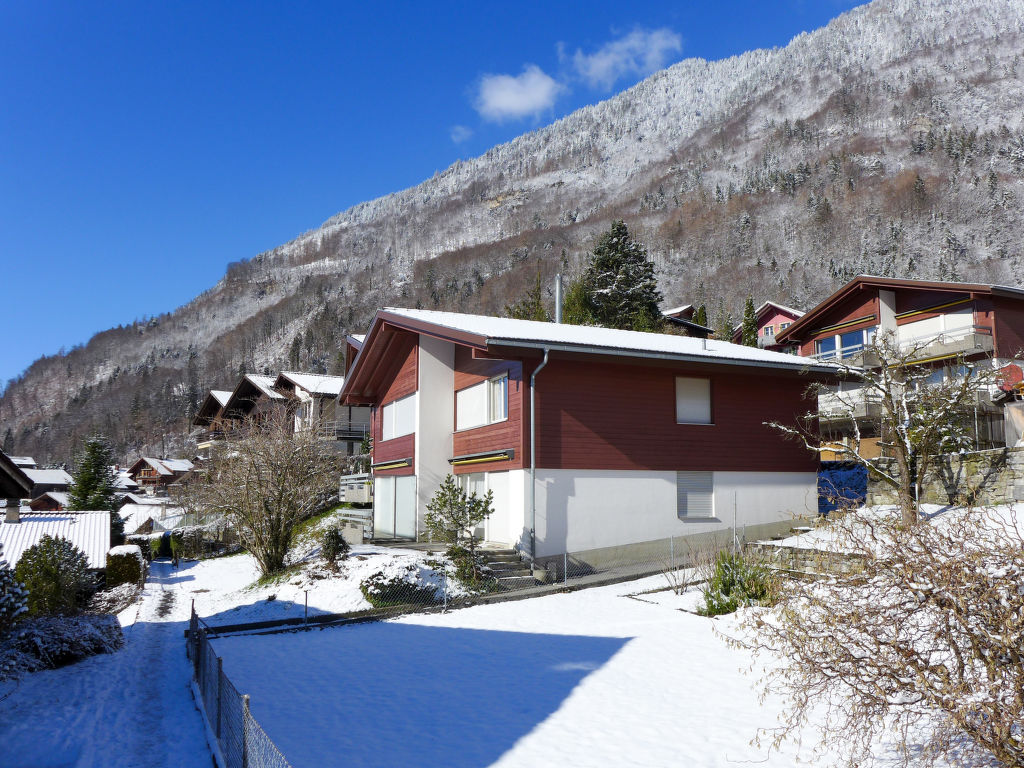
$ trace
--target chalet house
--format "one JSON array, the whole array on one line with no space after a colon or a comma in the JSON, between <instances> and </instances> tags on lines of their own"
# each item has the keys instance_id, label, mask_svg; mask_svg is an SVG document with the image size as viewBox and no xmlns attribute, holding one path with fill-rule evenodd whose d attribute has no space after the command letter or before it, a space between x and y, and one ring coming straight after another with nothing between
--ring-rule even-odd
<instances>
[{"instance_id":1,"label":"chalet house","mask_svg":"<svg viewBox=\"0 0 1024 768\"><path fill-rule=\"evenodd\" d=\"M936 377L949 377L962 362L984 367L1003 367L1024 350L1024 289L994 285L927 281L860 276L852 280L777 335L777 343L795 348L799 355L818 361L841 360L870 367L874 363L864 349L882 330L892 330L899 345L923 365L933 366ZM880 454L877 436L870 426L880 413L879 406L852 381L821 398L822 426L840 436L849 429L849 412L867 429L861 451L870 458ZM993 404L988 391L978 391L977 447L997 447L1004 443L1002 410Z\"/></svg>"},{"instance_id":2,"label":"chalet house","mask_svg":"<svg viewBox=\"0 0 1024 768\"><path fill-rule=\"evenodd\" d=\"M343 406L337 401L344 383L344 377L284 371L279 373L273 385L275 390L287 398L289 410L292 415L296 433L315 427L324 439L337 441L339 449L346 455L352 455L360 451L362 443L369 431L369 409L364 407Z\"/></svg>"},{"instance_id":3,"label":"chalet house","mask_svg":"<svg viewBox=\"0 0 1024 768\"><path fill-rule=\"evenodd\" d=\"M9 512L6 522L0 525L0 541L3 545L4 557L13 568L26 550L39 543L45 535L67 539L86 555L89 570L102 570L106 568L106 553L110 548L111 526L109 511L69 512Z\"/></svg>"},{"instance_id":4,"label":"chalet house","mask_svg":"<svg viewBox=\"0 0 1024 768\"><path fill-rule=\"evenodd\" d=\"M193 469L193 463L186 459L161 459L149 457L141 457L127 471L140 488L157 489L164 489L179 480Z\"/></svg>"},{"instance_id":5,"label":"chalet house","mask_svg":"<svg viewBox=\"0 0 1024 768\"><path fill-rule=\"evenodd\" d=\"M229 391L217 390L211 390L204 399L193 420L193 426L204 430L197 440L197 450L201 452L208 451L215 441L223 437L223 427L224 409L233 394Z\"/></svg>"},{"instance_id":6,"label":"chalet house","mask_svg":"<svg viewBox=\"0 0 1024 768\"><path fill-rule=\"evenodd\" d=\"M49 491L57 491L64 492L68 491L73 481L72 476L62 469L23 469L33 483L32 499Z\"/></svg>"},{"instance_id":7,"label":"chalet house","mask_svg":"<svg viewBox=\"0 0 1024 768\"><path fill-rule=\"evenodd\" d=\"M765 425L766 420L792 423L809 408L805 394L809 379L831 377L833 366L773 352L705 339L420 310L386 309L378 311L359 350L350 342L351 365L339 401L373 408L374 538L423 540L425 507L447 474L454 473L468 490L494 493L494 513L477 532L487 541L517 547L523 554L543 562L572 552L574 560L598 564L629 548L664 547L670 537L697 535L726 540L734 528L759 537L790 528L793 517L814 514L818 458ZM754 380L758 397L750 397Z\"/></svg>"},{"instance_id":8,"label":"chalet house","mask_svg":"<svg viewBox=\"0 0 1024 768\"><path fill-rule=\"evenodd\" d=\"M765 301L755 311L757 330L758 346L762 348L777 351L794 351L788 346L778 342L778 336L804 315L802 311L769 301ZM734 329L732 339L733 343L742 343L742 323Z\"/></svg>"},{"instance_id":9,"label":"chalet house","mask_svg":"<svg viewBox=\"0 0 1024 768\"><path fill-rule=\"evenodd\" d=\"M683 305L661 311L666 322L684 330L687 336L699 338L710 338L714 333L712 329L694 322L696 308L692 305Z\"/></svg>"},{"instance_id":10,"label":"chalet house","mask_svg":"<svg viewBox=\"0 0 1024 768\"><path fill-rule=\"evenodd\" d=\"M32 500L29 505L32 511L60 511L68 509L69 503L69 495L67 492L55 491L47 491Z\"/></svg>"},{"instance_id":11,"label":"chalet house","mask_svg":"<svg viewBox=\"0 0 1024 768\"><path fill-rule=\"evenodd\" d=\"M23 469L33 469L37 468L37 463L32 456L9 456L8 458L17 466Z\"/></svg>"}]
</instances>

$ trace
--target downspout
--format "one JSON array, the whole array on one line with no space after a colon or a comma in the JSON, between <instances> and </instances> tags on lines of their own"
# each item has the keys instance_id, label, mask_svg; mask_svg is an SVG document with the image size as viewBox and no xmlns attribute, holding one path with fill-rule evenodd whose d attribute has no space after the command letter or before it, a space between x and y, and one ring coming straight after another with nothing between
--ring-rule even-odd
<instances>
[{"instance_id":1,"label":"downspout","mask_svg":"<svg viewBox=\"0 0 1024 768\"><path fill-rule=\"evenodd\" d=\"M531 490L530 499L530 561L534 561L536 557L536 438L535 417L536 413L535 404L535 381L537 374L548 364L549 349L545 348L542 362L532 373L530 379L530 454L531 458L530 473Z\"/></svg>"}]
</instances>

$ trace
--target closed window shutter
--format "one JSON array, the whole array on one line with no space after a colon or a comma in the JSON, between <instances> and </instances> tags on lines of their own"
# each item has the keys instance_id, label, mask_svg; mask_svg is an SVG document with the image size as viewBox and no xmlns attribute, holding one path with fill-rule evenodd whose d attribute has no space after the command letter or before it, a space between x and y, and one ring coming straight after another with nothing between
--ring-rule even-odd
<instances>
[{"instance_id":1,"label":"closed window shutter","mask_svg":"<svg viewBox=\"0 0 1024 768\"><path fill-rule=\"evenodd\" d=\"M677 423L711 424L710 380L702 378L676 377L676 401Z\"/></svg>"},{"instance_id":2,"label":"closed window shutter","mask_svg":"<svg viewBox=\"0 0 1024 768\"><path fill-rule=\"evenodd\" d=\"M677 513L679 518L714 518L713 501L713 473L709 471L677 471Z\"/></svg>"}]
</instances>

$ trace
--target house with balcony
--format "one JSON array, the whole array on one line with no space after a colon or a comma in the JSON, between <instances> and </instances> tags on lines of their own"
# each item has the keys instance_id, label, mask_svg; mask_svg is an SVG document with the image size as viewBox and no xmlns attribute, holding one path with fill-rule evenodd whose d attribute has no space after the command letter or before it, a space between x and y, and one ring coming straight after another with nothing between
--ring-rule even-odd
<instances>
[{"instance_id":1,"label":"house with balcony","mask_svg":"<svg viewBox=\"0 0 1024 768\"><path fill-rule=\"evenodd\" d=\"M892 331L898 344L915 360L934 369L936 379L958 374L962 365L1001 368L1024 351L1024 289L994 285L858 276L778 334L776 342L794 348L799 355L821 362L839 360L867 368L877 364L868 348L878 332ZM853 381L841 383L820 399L822 431L831 431L841 440L850 429L850 413L862 428L862 451L868 458L880 455L877 432L873 431L873 422L880 416L880 406ZM1004 445L1002 408L993 402L987 388L977 394L976 442L979 449Z\"/></svg>"},{"instance_id":2,"label":"house with balcony","mask_svg":"<svg viewBox=\"0 0 1024 768\"><path fill-rule=\"evenodd\" d=\"M128 469L128 473L140 488L153 492L157 491L166 492L167 488L178 481L193 470L194 466L191 460L165 458L141 457Z\"/></svg>"},{"instance_id":3,"label":"house with balcony","mask_svg":"<svg viewBox=\"0 0 1024 768\"><path fill-rule=\"evenodd\" d=\"M314 429L326 440L335 441L340 452L349 456L359 453L363 442L369 434L369 408L341 405L337 400L344 383L344 377L284 371L276 377L273 388L287 399L287 406L292 417L295 431Z\"/></svg>"},{"instance_id":4,"label":"house with balcony","mask_svg":"<svg viewBox=\"0 0 1024 768\"><path fill-rule=\"evenodd\" d=\"M776 351L793 352L791 345L780 343L777 337L805 314L801 311L772 301L765 301L755 310L758 344L760 348ZM734 328L731 341L738 344L742 342L742 323Z\"/></svg>"},{"instance_id":5,"label":"house with balcony","mask_svg":"<svg viewBox=\"0 0 1024 768\"><path fill-rule=\"evenodd\" d=\"M769 420L792 423L807 410L806 389L811 380L832 380L834 365L708 339L421 310L385 309L378 311L364 340L350 346L351 361L339 402L372 408L373 535L377 539L423 540L425 507L449 472L471 491L493 493L494 514L476 531L485 541L517 548L527 558L544 563L571 553L573 560L596 565L621 555L664 550L670 537L711 537L723 543L741 528L749 538L788 530L794 518L815 514L817 457L764 424ZM759 398L750 398L751 381L756 381Z\"/></svg>"}]
</instances>

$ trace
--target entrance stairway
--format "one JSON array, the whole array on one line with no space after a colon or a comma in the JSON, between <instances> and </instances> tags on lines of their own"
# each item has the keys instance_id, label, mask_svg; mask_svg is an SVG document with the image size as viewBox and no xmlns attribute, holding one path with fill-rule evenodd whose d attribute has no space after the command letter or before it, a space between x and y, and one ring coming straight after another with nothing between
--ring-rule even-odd
<instances>
[{"instance_id":1,"label":"entrance stairway","mask_svg":"<svg viewBox=\"0 0 1024 768\"><path fill-rule=\"evenodd\" d=\"M496 579L501 589L510 590L533 586L537 584L528 565L514 549L503 549L481 548L480 553L485 565Z\"/></svg>"}]
</instances>

